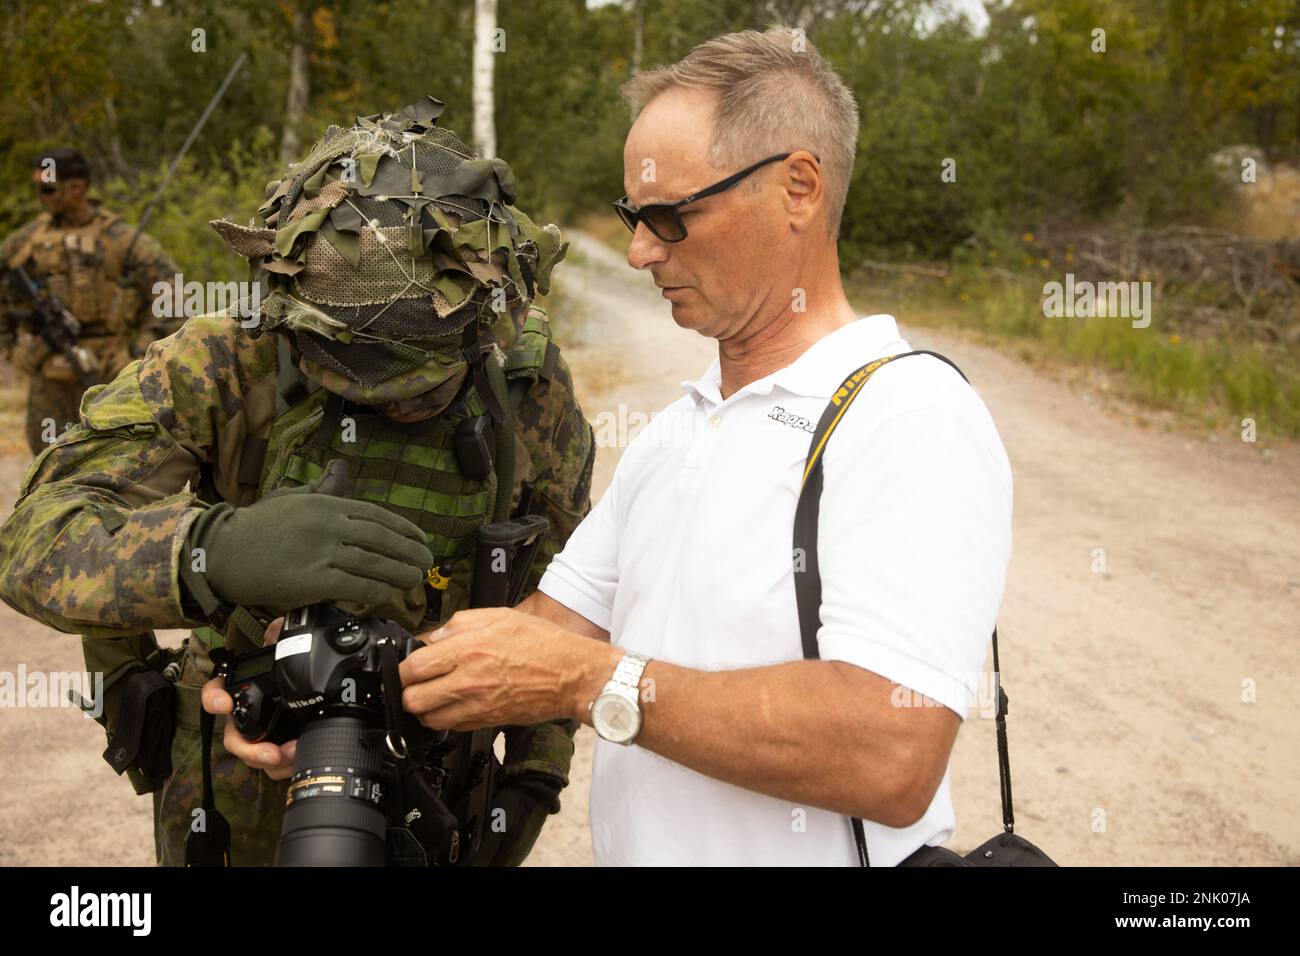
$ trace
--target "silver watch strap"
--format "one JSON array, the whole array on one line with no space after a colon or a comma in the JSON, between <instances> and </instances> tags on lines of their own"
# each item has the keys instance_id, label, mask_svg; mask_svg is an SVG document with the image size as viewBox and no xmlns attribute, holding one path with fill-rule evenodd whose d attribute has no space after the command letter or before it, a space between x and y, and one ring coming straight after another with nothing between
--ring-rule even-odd
<instances>
[{"instance_id":1,"label":"silver watch strap","mask_svg":"<svg viewBox=\"0 0 1300 956\"><path fill-rule=\"evenodd\" d=\"M619 662L609 682L624 686L634 691L639 691L641 676L649 661L647 657L628 651Z\"/></svg>"}]
</instances>

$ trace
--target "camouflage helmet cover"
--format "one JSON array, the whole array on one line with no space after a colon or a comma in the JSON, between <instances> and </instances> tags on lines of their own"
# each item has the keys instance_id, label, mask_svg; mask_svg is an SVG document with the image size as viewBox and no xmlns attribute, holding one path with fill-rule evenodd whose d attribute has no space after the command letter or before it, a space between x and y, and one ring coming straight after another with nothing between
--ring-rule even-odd
<instances>
[{"instance_id":1,"label":"camouflage helmet cover","mask_svg":"<svg viewBox=\"0 0 1300 956\"><path fill-rule=\"evenodd\" d=\"M330 391L364 404L401 402L436 391L449 401L466 375L464 342L485 339L508 348L534 296L549 292L550 273L569 247L554 224L540 227L514 206L516 186L508 165L500 159L481 159L450 131L435 126L444 104L431 96L396 113L360 117L349 130L332 125L303 161L293 165L285 177L268 184L260 226L215 219L211 224L231 248L248 259L263 289L260 328L289 335L303 373Z\"/></svg>"}]
</instances>

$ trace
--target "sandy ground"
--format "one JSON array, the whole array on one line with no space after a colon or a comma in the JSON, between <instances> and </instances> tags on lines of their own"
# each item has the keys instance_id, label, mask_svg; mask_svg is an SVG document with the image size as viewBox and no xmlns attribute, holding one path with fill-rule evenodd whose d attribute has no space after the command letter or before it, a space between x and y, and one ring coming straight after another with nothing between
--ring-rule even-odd
<instances>
[{"instance_id":1,"label":"sandy ground","mask_svg":"<svg viewBox=\"0 0 1300 956\"><path fill-rule=\"evenodd\" d=\"M1162 417L1136 411L1110 396L1102 378L1034 367L954 334L908 332L911 345L944 351L964 368L992 411L1010 455L1015 475L1015 551L1001 617L1004 684L1010 696L1010 740L1018 829L1062 863L1082 865L1300 864L1300 819L1292 808L1300 774L1300 716L1294 694L1300 680L1300 451L1244 443L1228 428L1216 436L1187 432ZM103 763L100 729L70 709L0 709L0 864L151 864L150 807ZM668 304L608 249L577 234L564 292L582 321L557 319L587 417L657 410L681 394L678 381L700 374L713 356L712 343L673 325ZM968 850L1000 829L994 723L974 713L961 729L951 767L958 826L950 847ZM593 734L584 727L562 813L550 822L529 862L534 865L590 864L586 811ZM0 672L80 670L79 643L0 607ZM7 512L26 462L16 451L0 459L0 506ZM593 490L602 493L621 449L601 448Z\"/></svg>"}]
</instances>

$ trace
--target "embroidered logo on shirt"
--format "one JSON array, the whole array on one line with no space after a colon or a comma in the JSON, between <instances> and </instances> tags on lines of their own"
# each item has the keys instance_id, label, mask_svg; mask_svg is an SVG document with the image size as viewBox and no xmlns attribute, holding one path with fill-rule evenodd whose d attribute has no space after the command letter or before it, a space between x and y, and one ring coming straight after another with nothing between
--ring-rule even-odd
<instances>
[{"instance_id":1,"label":"embroidered logo on shirt","mask_svg":"<svg viewBox=\"0 0 1300 956\"><path fill-rule=\"evenodd\" d=\"M783 424L811 433L815 432L815 423L806 418L789 413L782 406L774 406L769 412L767 417Z\"/></svg>"}]
</instances>

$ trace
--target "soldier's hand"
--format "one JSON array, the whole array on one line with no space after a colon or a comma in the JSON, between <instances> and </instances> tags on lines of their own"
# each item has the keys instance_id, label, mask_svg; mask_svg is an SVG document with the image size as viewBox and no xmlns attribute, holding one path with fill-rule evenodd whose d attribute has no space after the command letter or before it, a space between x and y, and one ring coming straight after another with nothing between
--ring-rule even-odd
<instances>
[{"instance_id":1,"label":"soldier's hand","mask_svg":"<svg viewBox=\"0 0 1300 956\"><path fill-rule=\"evenodd\" d=\"M367 606L400 601L402 594L419 586L434 562L423 532L413 523L374 503L335 496L327 492L336 482L346 463L335 459L315 484L272 494L244 508L216 505L193 522L188 546L204 550L203 580L219 600L232 604L253 605L282 611L317 602L350 602Z\"/></svg>"},{"instance_id":2,"label":"soldier's hand","mask_svg":"<svg viewBox=\"0 0 1300 956\"><path fill-rule=\"evenodd\" d=\"M297 740L278 745L267 742L256 743L246 740L236 729L233 721L227 720L223 735L223 744L229 753L253 767L264 770L273 780L285 779L292 775ZM224 681L220 678L213 678L204 685L201 692L202 705L205 711L218 716L227 716L233 712L233 700L226 689ZM274 643L283 627L283 618L277 618L267 630L264 640L265 645Z\"/></svg>"},{"instance_id":3,"label":"soldier's hand","mask_svg":"<svg viewBox=\"0 0 1300 956\"><path fill-rule=\"evenodd\" d=\"M29 375L35 375L42 364L53 352L47 343L40 337L32 334L24 329L18 332L16 343L11 354L11 362L19 369Z\"/></svg>"},{"instance_id":4,"label":"soldier's hand","mask_svg":"<svg viewBox=\"0 0 1300 956\"><path fill-rule=\"evenodd\" d=\"M559 809L558 795L564 783L549 774L529 773L518 776L512 782L504 772L498 779L492 797L492 805L488 815L489 825L484 828L481 847L471 863L476 866L519 866L531 851L549 815Z\"/></svg>"}]
</instances>

